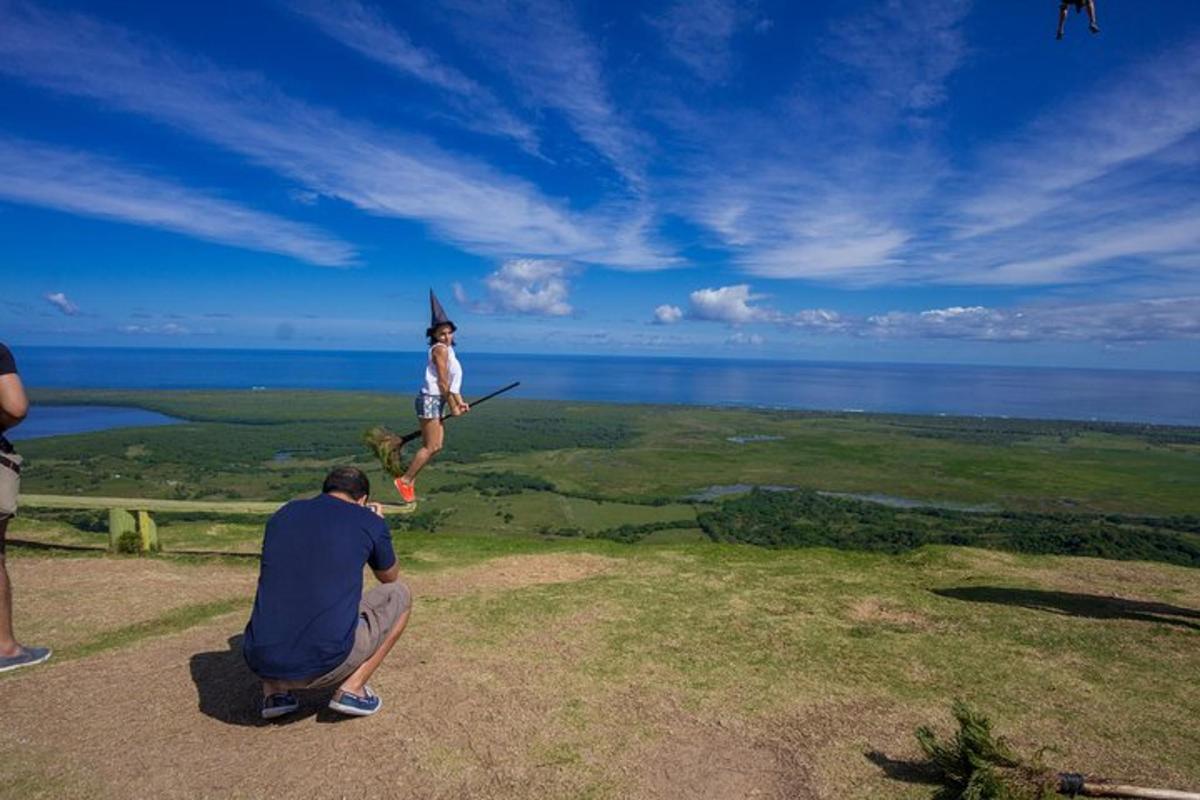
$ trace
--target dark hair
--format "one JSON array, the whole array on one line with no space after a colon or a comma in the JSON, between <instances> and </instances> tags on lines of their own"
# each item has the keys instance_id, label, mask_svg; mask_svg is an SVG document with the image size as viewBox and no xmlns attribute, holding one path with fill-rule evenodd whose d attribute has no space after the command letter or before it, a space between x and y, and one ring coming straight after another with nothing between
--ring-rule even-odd
<instances>
[{"instance_id":1,"label":"dark hair","mask_svg":"<svg viewBox=\"0 0 1200 800\"><path fill-rule=\"evenodd\" d=\"M369 479L363 471L355 467L349 466L342 466L334 469L325 478L322 489L322 493L340 492L348 495L356 501L369 495L370 491Z\"/></svg>"},{"instance_id":2,"label":"dark hair","mask_svg":"<svg viewBox=\"0 0 1200 800\"><path fill-rule=\"evenodd\" d=\"M429 327L426 331L426 335L428 342L431 346L437 342L434 335L439 327L448 326L451 328L451 333L456 332L457 328L453 322L445 321Z\"/></svg>"}]
</instances>

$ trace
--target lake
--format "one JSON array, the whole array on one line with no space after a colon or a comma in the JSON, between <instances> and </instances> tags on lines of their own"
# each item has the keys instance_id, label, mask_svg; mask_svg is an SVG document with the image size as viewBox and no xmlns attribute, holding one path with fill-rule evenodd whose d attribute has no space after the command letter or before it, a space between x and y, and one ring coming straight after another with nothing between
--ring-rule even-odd
<instances>
[{"instance_id":1,"label":"lake","mask_svg":"<svg viewBox=\"0 0 1200 800\"><path fill-rule=\"evenodd\" d=\"M173 424L184 421L160 413L134 408L100 406L46 405L36 405L31 407L28 417L17 427L7 432L6 436L13 442L41 437L91 432L115 428L157 426Z\"/></svg>"}]
</instances>

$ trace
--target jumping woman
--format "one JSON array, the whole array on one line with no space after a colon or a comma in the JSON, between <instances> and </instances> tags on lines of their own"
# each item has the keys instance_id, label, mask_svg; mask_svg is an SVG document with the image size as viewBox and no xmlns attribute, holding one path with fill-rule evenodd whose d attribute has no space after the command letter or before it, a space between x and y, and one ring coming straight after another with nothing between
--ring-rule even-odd
<instances>
[{"instance_id":1,"label":"jumping woman","mask_svg":"<svg viewBox=\"0 0 1200 800\"><path fill-rule=\"evenodd\" d=\"M463 371L454 350L455 325L447 316L439 301L430 290L431 323L426 332L429 349L423 384L415 399L415 407L420 425L422 445L415 455L405 474L395 479L395 485L404 503L414 503L416 498L414 485L417 475L433 456L442 449L444 441L444 426L442 420L445 415L459 416L469 411L469 404L460 396Z\"/></svg>"}]
</instances>

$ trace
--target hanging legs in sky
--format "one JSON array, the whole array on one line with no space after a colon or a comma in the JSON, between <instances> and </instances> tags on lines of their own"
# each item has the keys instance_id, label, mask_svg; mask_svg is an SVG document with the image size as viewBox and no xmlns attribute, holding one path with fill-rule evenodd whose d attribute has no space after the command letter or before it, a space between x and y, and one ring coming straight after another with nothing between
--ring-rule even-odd
<instances>
[{"instance_id":1,"label":"hanging legs in sky","mask_svg":"<svg viewBox=\"0 0 1200 800\"><path fill-rule=\"evenodd\" d=\"M1094 0L1060 0L1060 6L1056 38L1061 40L1064 35L1064 30L1069 8L1073 6L1077 13L1086 9L1089 20L1089 30L1094 34L1099 33L1099 28L1097 22Z\"/></svg>"}]
</instances>

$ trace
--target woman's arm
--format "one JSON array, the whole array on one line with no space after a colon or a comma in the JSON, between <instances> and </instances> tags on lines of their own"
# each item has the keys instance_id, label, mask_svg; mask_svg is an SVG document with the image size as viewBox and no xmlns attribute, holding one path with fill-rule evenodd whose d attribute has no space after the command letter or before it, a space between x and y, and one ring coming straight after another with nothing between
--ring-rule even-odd
<instances>
[{"instance_id":1,"label":"woman's arm","mask_svg":"<svg viewBox=\"0 0 1200 800\"><path fill-rule=\"evenodd\" d=\"M467 406L460 396L450 391L450 382L447 346L439 343L433 346L432 355L437 376L439 392L441 396L447 400L452 415L457 416L466 412Z\"/></svg>"}]
</instances>

